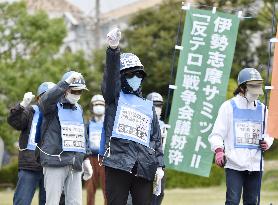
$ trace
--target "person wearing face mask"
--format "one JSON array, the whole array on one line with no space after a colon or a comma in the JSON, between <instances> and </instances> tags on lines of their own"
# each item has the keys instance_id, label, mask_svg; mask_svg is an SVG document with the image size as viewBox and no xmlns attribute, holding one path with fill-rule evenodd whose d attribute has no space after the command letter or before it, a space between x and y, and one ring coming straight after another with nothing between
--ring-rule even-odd
<instances>
[{"instance_id":1,"label":"person wearing face mask","mask_svg":"<svg viewBox=\"0 0 278 205\"><path fill-rule=\"evenodd\" d=\"M41 165L36 161L35 156L35 150L36 146L35 137L37 131L36 128L39 119L40 111L37 103L32 105L31 104L32 100L36 97L30 92L26 92L24 96L23 100L15 106L11 108L9 115L7 120L10 125L17 130L21 131L19 139L18 167L18 179L16 188L13 199L13 204L17 205L20 204L31 204L37 185L39 188L39 205L44 205L46 199L45 195L44 182L43 174ZM51 82L44 82L38 87L37 94L37 100L49 89L53 87L55 84Z\"/></svg>"},{"instance_id":2,"label":"person wearing face mask","mask_svg":"<svg viewBox=\"0 0 278 205\"><path fill-rule=\"evenodd\" d=\"M90 154L90 150L88 146L88 140L85 131L85 127L83 119L83 111L78 102L84 89L87 90L83 76L79 73L74 71L69 71L64 74L60 82L55 86L47 91L42 97L39 102L40 109L43 114L43 118L41 126L40 157L40 161L43 168L46 196L46 205L52 205L59 204L61 194L64 190L65 198L65 204L69 204L82 205L82 189L81 176L83 171L83 179L88 180L92 175L93 171L88 157Z\"/></svg>"},{"instance_id":3,"label":"person wearing face mask","mask_svg":"<svg viewBox=\"0 0 278 205\"><path fill-rule=\"evenodd\" d=\"M105 166L106 194L108 205L126 205L129 191L132 197L132 205L145 205L150 204L153 191L153 183L157 184L164 175L163 167L164 167L161 137L157 116L152 102L143 98L141 90L141 85L146 75L144 68L138 57L131 53L126 53L120 54L119 42L121 34L120 30L116 28L111 31L107 34L107 39L109 46L106 53L106 66L103 77L102 90L106 105L104 124L105 146L105 152L103 156L103 165Z\"/></svg>"},{"instance_id":4,"label":"person wearing face mask","mask_svg":"<svg viewBox=\"0 0 278 205\"><path fill-rule=\"evenodd\" d=\"M155 109L156 114L159 121L159 124L161 132L161 137L163 148L163 152L166 144L167 132L166 124L161 120L161 116L163 104L163 100L162 96L159 93L155 92L151 92L153 93L149 93L146 98L147 99L153 102ZM152 201L151 205L160 205L162 202L164 196L165 180L165 176L164 176L161 181L161 192L158 196L154 194L153 193Z\"/></svg>"},{"instance_id":5,"label":"person wearing face mask","mask_svg":"<svg viewBox=\"0 0 278 205\"><path fill-rule=\"evenodd\" d=\"M238 86L234 93L235 96L231 99L223 103L220 108L211 134L208 139L211 145L211 149L215 154L215 163L219 166L225 168L226 182L226 205L235 205L240 203L241 195L243 189L243 204L256 205L260 188L260 182L261 172L260 168L261 152L267 151L274 141L266 132L266 125L263 131L263 123L267 121L267 110L265 110L265 105L258 100L258 97L263 94L262 85L263 87L263 80L259 72L253 68L243 68L238 75Z\"/></svg>"},{"instance_id":6,"label":"person wearing face mask","mask_svg":"<svg viewBox=\"0 0 278 205\"><path fill-rule=\"evenodd\" d=\"M149 93L146 98L147 99L151 101L153 101L154 106L156 114L158 118L159 123L161 132L161 137L162 141L163 149L164 150L166 142L167 132L167 127L165 123L161 120L162 109L163 105L163 98L160 94L156 92L151 92L153 93Z\"/></svg>"},{"instance_id":7,"label":"person wearing face mask","mask_svg":"<svg viewBox=\"0 0 278 205\"><path fill-rule=\"evenodd\" d=\"M104 198L104 204L106 205L107 204L105 194L105 175L104 166L100 166L99 162L98 157L100 146L101 135L103 126L104 115L105 111L105 102L103 96L98 94L99 95L94 95L91 100L90 109L92 115L92 119L89 122L87 127L87 131L89 138L89 144L92 154L89 158L92 165L92 167L94 171L94 175L87 182L86 180L87 198L87 205L94 205L95 203L95 196L99 183L100 183L103 192Z\"/></svg>"}]
</instances>

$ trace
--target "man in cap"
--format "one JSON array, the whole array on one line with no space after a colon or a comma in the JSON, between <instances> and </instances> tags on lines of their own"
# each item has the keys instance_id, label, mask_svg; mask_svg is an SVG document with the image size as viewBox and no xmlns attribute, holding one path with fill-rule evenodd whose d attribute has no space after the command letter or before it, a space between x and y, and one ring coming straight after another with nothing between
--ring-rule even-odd
<instances>
[{"instance_id":1,"label":"man in cap","mask_svg":"<svg viewBox=\"0 0 278 205\"><path fill-rule=\"evenodd\" d=\"M84 173L83 179L88 180L92 175L92 168L89 160L87 157L90 152L88 147L88 141L85 134L85 127L83 117L83 111L78 102L83 91L87 89L84 78L80 73L73 71L69 71L64 74L60 82L55 86L43 95L39 102L40 109L43 114L41 133L40 161L43 168L45 182L46 196L46 205L54 205L59 204L60 197L63 190L65 194L65 204L69 204L82 205L82 185L81 181L82 169Z\"/></svg>"}]
</instances>

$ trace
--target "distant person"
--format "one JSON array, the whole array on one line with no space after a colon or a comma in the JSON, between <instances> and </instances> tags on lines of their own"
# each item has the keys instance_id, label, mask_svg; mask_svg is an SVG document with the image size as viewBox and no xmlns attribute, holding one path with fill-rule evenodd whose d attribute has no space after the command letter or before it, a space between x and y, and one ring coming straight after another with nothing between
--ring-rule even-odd
<instances>
[{"instance_id":1,"label":"distant person","mask_svg":"<svg viewBox=\"0 0 278 205\"><path fill-rule=\"evenodd\" d=\"M92 97L90 104L90 111L92 116L89 122L87 127L87 131L89 138L89 146L91 150L92 155L90 156L89 157L93 170L94 173L92 177L88 180L85 183L87 191L87 205L95 205L95 195L98 187L100 186L102 190L104 198L104 204L106 205L107 203L105 193L105 173L104 166L100 166L100 165L102 158L98 159L99 152L100 148L101 132L102 134L103 125L105 110L105 101L102 95L97 94Z\"/></svg>"},{"instance_id":2,"label":"distant person","mask_svg":"<svg viewBox=\"0 0 278 205\"><path fill-rule=\"evenodd\" d=\"M35 144L36 127L39 119L40 111L38 105L36 104L31 105L32 100L36 97L30 92L26 92L24 96L23 100L10 109L9 115L7 119L8 123L15 129L21 132L19 139L18 169L18 179L13 199L13 205L30 205L35 192L37 186L39 186L39 205L45 205L45 196L44 181L42 169L41 165L36 162L35 155L36 142ZM48 89L52 88L55 84L51 82L44 82L38 87L37 96L38 101Z\"/></svg>"},{"instance_id":3,"label":"distant person","mask_svg":"<svg viewBox=\"0 0 278 205\"><path fill-rule=\"evenodd\" d=\"M163 153L164 151L167 135L167 129L165 123L161 120L161 116L163 105L163 98L160 94L156 92L152 92L147 95L146 99L153 101L154 106L156 114L158 119L161 132L161 142L163 146ZM161 205L162 201L164 197L165 180L165 176L164 176L161 181L161 192L158 196L154 194L153 193L152 203L150 204L155 205Z\"/></svg>"},{"instance_id":4,"label":"distant person","mask_svg":"<svg viewBox=\"0 0 278 205\"><path fill-rule=\"evenodd\" d=\"M226 180L226 200L225 205L238 205L240 202L242 192L243 190L243 205L256 205L258 200L258 196L260 188L260 168L261 152L267 151L273 143L273 138L269 137L268 134L264 134L267 129L263 130L263 120L267 121L267 111L265 114L265 105L258 100L258 97L263 94L262 85L263 87L263 80L259 72L253 68L243 68L238 75L238 86L234 93L235 96L229 100L225 101L221 106L211 134L208 139L211 145L212 152L215 152L215 163L219 166L225 168Z\"/></svg>"}]
</instances>

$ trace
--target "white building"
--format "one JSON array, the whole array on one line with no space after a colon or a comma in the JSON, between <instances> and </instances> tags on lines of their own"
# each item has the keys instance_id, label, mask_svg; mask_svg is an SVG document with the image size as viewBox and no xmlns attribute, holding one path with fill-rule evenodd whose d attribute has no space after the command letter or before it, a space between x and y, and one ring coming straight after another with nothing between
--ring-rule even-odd
<instances>
[{"instance_id":1,"label":"white building","mask_svg":"<svg viewBox=\"0 0 278 205\"><path fill-rule=\"evenodd\" d=\"M33 13L39 10L43 10L48 14L50 18L64 18L67 29L68 34L64 40L61 48L61 52L66 50L71 52L75 52L79 50L84 50L85 54L89 54L94 47L94 40L92 36L92 32L94 23L94 17L86 16L83 11L82 11L77 7L65 0L26 0L27 6L30 13Z\"/></svg>"},{"instance_id":2,"label":"white building","mask_svg":"<svg viewBox=\"0 0 278 205\"><path fill-rule=\"evenodd\" d=\"M137 13L138 11L159 5L163 0L131 0L131 3L122 5L118 7L113 6L114 9L110 10L108 9L109 5L105 5L106 7L106 12L102 13L101 8L99 11L99 24L96 23L97 19L93 10L91 16L90 13L85 14L85 12L81 10L76 6L65 0L27 0L28 9L31 13L37 10L43 10L48 13L51 18L56 17L64 17L68 33L67 37L64 40L64 44L61 49L61 51L68 50L72 52L75 52L81 49L89 56L96 47L104 45L106 40L106 35L110 29L116 26L122 29L125 29L131 16ZM104 3L104 1L99 1L100 4Z\"/></svg>"},{"instance_id":3,"label":"white building","mask_svg":"<svg viewBox=\"0 0 278 205\"><path fill-rule=\"evenodd\" d=\"M97 0L90 0L93 2L93 6L90 13L82 10L77 6L69 2L72 1L79 2L75 0L25 0L27 5L28 12L32 14L40 10L46 11L50 18L64 18L65 23L68 33L63 42L60 52L68 51L72 52L76 52L82 49L87 56L90 56L95 48L103 46L106 41L106 35L110 29L116 26L124 30L127 27L129 19L140 10L145 9L159 5L164 0L125 0L117 5L115 2L121 0L113 0L113 6L110 0L105 1ZM97 10L94 4L99 1L98 15L95 14ZM20 0L0 0L0 2L6 1L11 2L18 1ZM85 0L81 0L79 1L84 3Z\"/></svg>"}]
</instances>

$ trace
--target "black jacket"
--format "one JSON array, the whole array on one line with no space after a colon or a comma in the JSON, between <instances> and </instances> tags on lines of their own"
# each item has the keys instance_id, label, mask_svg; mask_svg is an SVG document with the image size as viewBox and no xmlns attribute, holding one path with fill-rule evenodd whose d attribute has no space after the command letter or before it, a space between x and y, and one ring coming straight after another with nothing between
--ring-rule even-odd
<instances>
[{"instance_id":1,"label":"black jacket","mask_svg":"<svg viewBox=\"0 0 278 205\"><path fill-rule=\"evenodd\" d=\"M69 84L64 81L60 81L56 86L49 90L41 97L39 105L40 109L43 114L43 119L41 129L41 149L45 152L52 155L59 155L62 151L62 147L61 128L58 113L57 102L62 103L68 109L72 109L71 106L64 97L65 91L69 88ZM55 156L49 156L40 151L40 161L42 166L49 167L61 167L69 165L72 165L75 170L82 171L82 163L86 154L77 152L71 152L67 151L62 153L60 158ZM87 154L90 154L89 148L86 147ZM86 137L86 145L88 145L87 135Z\"/></svg>"},{"instance_id":2,"label":"black jacket","mask_svg":"<svg viewBox=\"0 0 278 205\"><path fill-rule=\"evenodd\" d=\"M8 123L15 129L22 132L21 133L19 139L19 145L20 149L25 149L27 146L31 127L33 118L35 112L31 105L26 108L25 108L19 105L21 104L17 104L17 105L10 109L10 111L9 115L7 119ZM29 150L25 150L23 151L19 151L18 158L18 168L21 169L29 170L34 171L42 171L42 167L36 162L35 157L35 151Z\"/></svg>"},{"instance_id":3,"label":"black jacket","mask_svg":"<svg viewBox=\"0 0 278 205\"><path fill-rule=\"evenodd\" d=\"M108 149L110 143L110 157L107 150L105 154L103 164L106 166L125 171L131 172L135 165L137 169L136 175L151 181L153 180L157 167L164 167L163 154L162 149L160 129L157 117L153 107L153 119L151 127L150 148L135 142L123 139L111 138L118 102L119 96L121 90L120 67L120 48L114 49L108 48L106 55L106 68L105 68L102 86L102 91L106 104L104 125L105 135L105 149Z\"/></svg>"}]
</instances>

